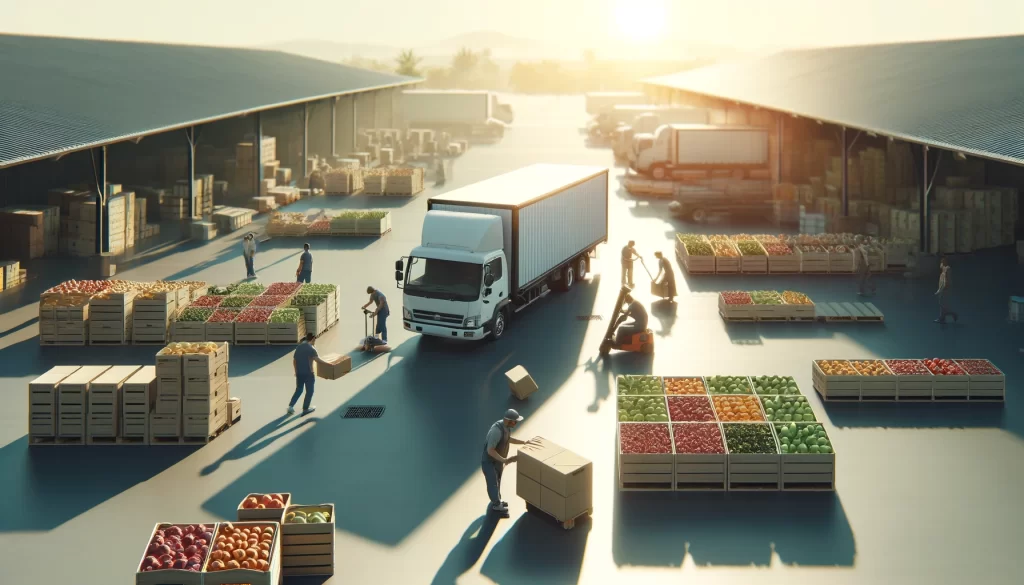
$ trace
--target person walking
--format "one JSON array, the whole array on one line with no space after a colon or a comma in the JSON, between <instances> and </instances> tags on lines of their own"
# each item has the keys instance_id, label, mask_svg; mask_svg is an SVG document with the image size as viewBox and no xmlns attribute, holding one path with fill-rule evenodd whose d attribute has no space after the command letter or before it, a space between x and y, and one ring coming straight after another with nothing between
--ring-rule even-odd
<instances>
[{"instance_id":1,"label":"person walking","mask_svg":"<svg viewBox=\"0 0 1024 585\"><path fill-rule=\"evenodd\" d=\"M326 367L331 365L320 358L314 345L316 336L310 331L298 346L293 355L293 364L296 380L296 389L291 399L287 411L289 415L295 412L294 407L305 389L302 415L308 414L316 410L311 404L314 392L315 374L313 367L314 361Z\"/></svg>"},{"instance_id":2,"label":"person walking","mask_svg":"<svg viewBox=\"0 0 1024 585\"><path fill-rule=\"evenodd\" d=\"M374 333L379 335L382 341L386 344L388 343L386 321L390 313L388 304L385 295L370 285L366 290L370 296L370 300L361 307L365 311L370 304L375 304L375 310L372 314L377 320Z\"/></svg>"},{"instance_id":3,"label":"person walking","mask_svg":"<svg viewBox=\"0 0 1024 585\"><path fill-rule=\"evenodd\" d=\"M524 419L516 410L510 409L505 412L504 418L493 423L487 433L481 461L481 468L486 481L487 493L491 503L491 510L504 518L509 518L508 503L501 500L500 488L502 475L505 465L517 462L517 455L509 456L509 444L521 445L532 444L532 441L524 441L511 437L510 432Z\"/></svg>"},{"instance_id":4,"label":"person walking","mask_svg":"<svg viewBox=\"0 0 1024 585\"><path fill-rule=\"evenodd\" d=\"M303 252L300 257L299 265L296 272L297 282L302 283L310 283L313 264L312 257L310 251L310 245L306 242L303 247Z\"/></svg>"},{"instance_id":5,"label":"person walking","mask_svg":"<svg viewBox=\"0 0 1024 585\"><path fill-rule=\"evenodd\" d=\"M669 299L670 302L675 303L674 298L677 294L676 286L674 278L674 271L669 260L658 250L654 255L658 260L658 273L655 278L655 282L660 282L663 288L662 292L662 296Z\"/></svg>"},{"instance_id":6,"label":"person walking","mask_svg":"<svg viewBox=\"0 0 1024 585\"><path fill-rule=\"evenodd\" d=\"M634 286L633 279L633 271L634 261L640 258L635 249L635 241L630 240L626 246L622 249L621 257L622 267L622 284L627 285L632 288Z\"/></svg>"},{"instance_id":7,"label":"person walking","mask_svg":"<svg viewBox=\"0 0 1024 585\"><path fill-rule=\"evenodd\" d=\"M250 232L243 237L243 257L246 269L246 278L255 278L254 259L256 251L256 244L254 234Z\"/></svg>"},{"instance_id":8,"label":"person walking","mask_svg":"<svg viewBox=\"0 0 1024 585\"><path fill-rule=\"evenodd\" d=\"M939 317L933 322L938 323L946 323L946 316L952 316L955 323L958 322L958 313L948 310L946 302L949 294L950 278L950 267L947 259L944 255L940 261L940 274L939 278L938 289L935 294L938 298L939 310Z\"/></svg>"},{"instance_id":9,"label":"person walking","mask_svg":"<svg viewBox=\"0 0 1024 585\"><path fill-rule=\"evenodd\" d=\"M875 285L871 279L869 252L866 242L862 241L854 248L855 262L857 267L858 283L858 295L863 296L876 293L876 289Z\"/></svg>"}]
</instances>

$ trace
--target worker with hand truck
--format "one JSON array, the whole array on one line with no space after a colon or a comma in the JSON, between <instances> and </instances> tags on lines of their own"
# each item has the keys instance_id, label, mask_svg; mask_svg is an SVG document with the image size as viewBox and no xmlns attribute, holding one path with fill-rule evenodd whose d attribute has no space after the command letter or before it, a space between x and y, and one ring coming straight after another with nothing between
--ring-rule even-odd
<instances>
[{"instance_id":1,"label":"worker with hand truck","mask_svg":"<svg viewBox=\"0 0 1024 585\"><path fill-rule=\"evenodd\" d=\"M374 330L374 334L378 335L385 346L388 343L387 334L386 320L390 313L388 303L385 295L370 285L366 290L370 297L369 301L361 307L365 314L366 313L376 318L376 324ZM372 313L368 312L367 307L371 304L375 304L376 308Z\"/></svg>"}]
</instances>

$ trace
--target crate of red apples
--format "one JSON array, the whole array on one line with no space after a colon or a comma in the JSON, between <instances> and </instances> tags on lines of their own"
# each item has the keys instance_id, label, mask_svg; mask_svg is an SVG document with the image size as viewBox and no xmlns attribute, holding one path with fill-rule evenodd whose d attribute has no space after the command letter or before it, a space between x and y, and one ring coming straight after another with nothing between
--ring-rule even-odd
<instances>
[{"instance_id":1,"label":"crate of red apples","mask_svg":"<svg viewBox=\"0 0 1024 585\"><path fill-rule=\"evenodd\" d=\"M964 369L953 360L933 358L923 360L924 365L933 375L932 394L934 400L967 400L969 396L969 377Z\"/></svg>"},{"instance_id":2,"label":"crate of red apples","mask_svg":"<svg viewBox=\"0 0 1024 585\"><path fill-rule=\"evenodd\" d=\"M181 524L159 523L155 527L144 553L136 574L135 585L202 585L202 568L207 559L214 539L213 534L216 528L215 524Z\"/></svg>"},{"instance_id":3,"label":"crate of red apples","mask_svg":"<svg viewBox=\"0 0 1024 585\"><path fill-rule=\"evenodd\" d=\"M635 423L618 423L617 444L619 487L624 490L672 490L674 458L672 440L668 423Z\"/></svg>"},{"instance_id":4,"label":"crate of red apples","mask_svg":"<svg viewBox=\"0 0 1024 585\"><path fill-rule=\"evenodd\" d=\"M949 400L1003 401L1005 395L1005 375L988 360L976 359L927 358L921 359L862 360L853 362L857 367L850 366L850 362L839 360L818 360L821 368L837 368L836 364L847 364L844 379L860 385L860 399L882 400L888 396L883 392L867 392L869 384L878 385L883 378L895 377L897 389L891 399L908 401ZM877 364L877 370L862 368L861 364ZM812 364L815 376L815 384L819 383L816 367ZM827 399L832 397L826 393L822 393ZM830 370L824 374L838 373Z\"/></svg>"},{"instance_id":5,"label":"crate of red apples","mask_svg":"<svg viewBox=\"0 0 1024 585\"><path fill-rule=\"evenodd\" d=\"M674 484L676 490L726 490L727 458L720 424L716 422L679 422L672 424L672 433L675 450ZM704 397L685 397L689 398L701 398L706 401Z\"/></svg>"},{"instance_id":6,"label":"crate of red apples","mask_svg":"<svg viewBox=\"0 0 1024 585\"><path fill-rule=\"evenodd\" d=\"M755 307L751 296L748 292L740 291L725 291L719 294L719 310L722 317L729 319L753 319L755 316Z\"/></svg>"}]
</instances>

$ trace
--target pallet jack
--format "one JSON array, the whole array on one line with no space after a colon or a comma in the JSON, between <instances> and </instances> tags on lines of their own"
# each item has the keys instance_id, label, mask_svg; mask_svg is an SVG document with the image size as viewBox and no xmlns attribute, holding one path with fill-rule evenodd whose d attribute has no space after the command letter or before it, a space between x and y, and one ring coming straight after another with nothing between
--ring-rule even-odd
<instances>
[{"instance_id":1,"label":"pallet jack","mask_svg":"<svg viewBox=\"0 0 1024 585\"><path fill-rule=\"evenodd\" d=\"M364 309L364 337L360 343L360 347L364 352L377 353L385 353L390 351L390 347L381 339L376 336L375 317L371 311Z\"/></svg>"},{"instance_id":2,"label":"pallet jack","mask_svg":"<svg viewBox=\"0 0 1024 585\"><path fill-rule=\"evenodd\" d=\"M663 299L669 299L667 283L664 282L660 283L655 282L655 278L647 267L642 258L640 258L641 264L651 279L651 295Z\"/></svg>"},{"instance_id":3,"label":"pallet jack","mask_svg":"<svg viewBox=\"0 0 1024 585\"><path fill-rule=\"evenodd\" d=\"M632 293L630 287L624 285L618 294L615 309L607 331L600 347L600 354L604 356L608 355L612 349L629 352L653 354L654 350L654 338L653 331L648 328L644 332L636 333L626 342L621 344L616 343L616 331L618 327L627 317L622 311L626 296Z\"/></svg>"}]
</instances>

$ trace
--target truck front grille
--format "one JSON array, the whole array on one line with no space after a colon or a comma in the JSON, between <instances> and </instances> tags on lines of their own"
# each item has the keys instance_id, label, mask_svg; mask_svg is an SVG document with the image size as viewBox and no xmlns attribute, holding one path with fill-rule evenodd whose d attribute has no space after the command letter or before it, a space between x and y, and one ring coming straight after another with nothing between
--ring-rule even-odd
<instances>
[{"instance_id":1,"label":"truck front grille","mask_svg":"<svg viewBox=\"0 0 1024 585\"><path fill-rule=\"evenodd\" d=\"M414 320L431 323L429 322L461 326L464 321L464 317L454 314L440 313L431 311L413 310L413 316Z\"/></svg>"}]
</instances>

